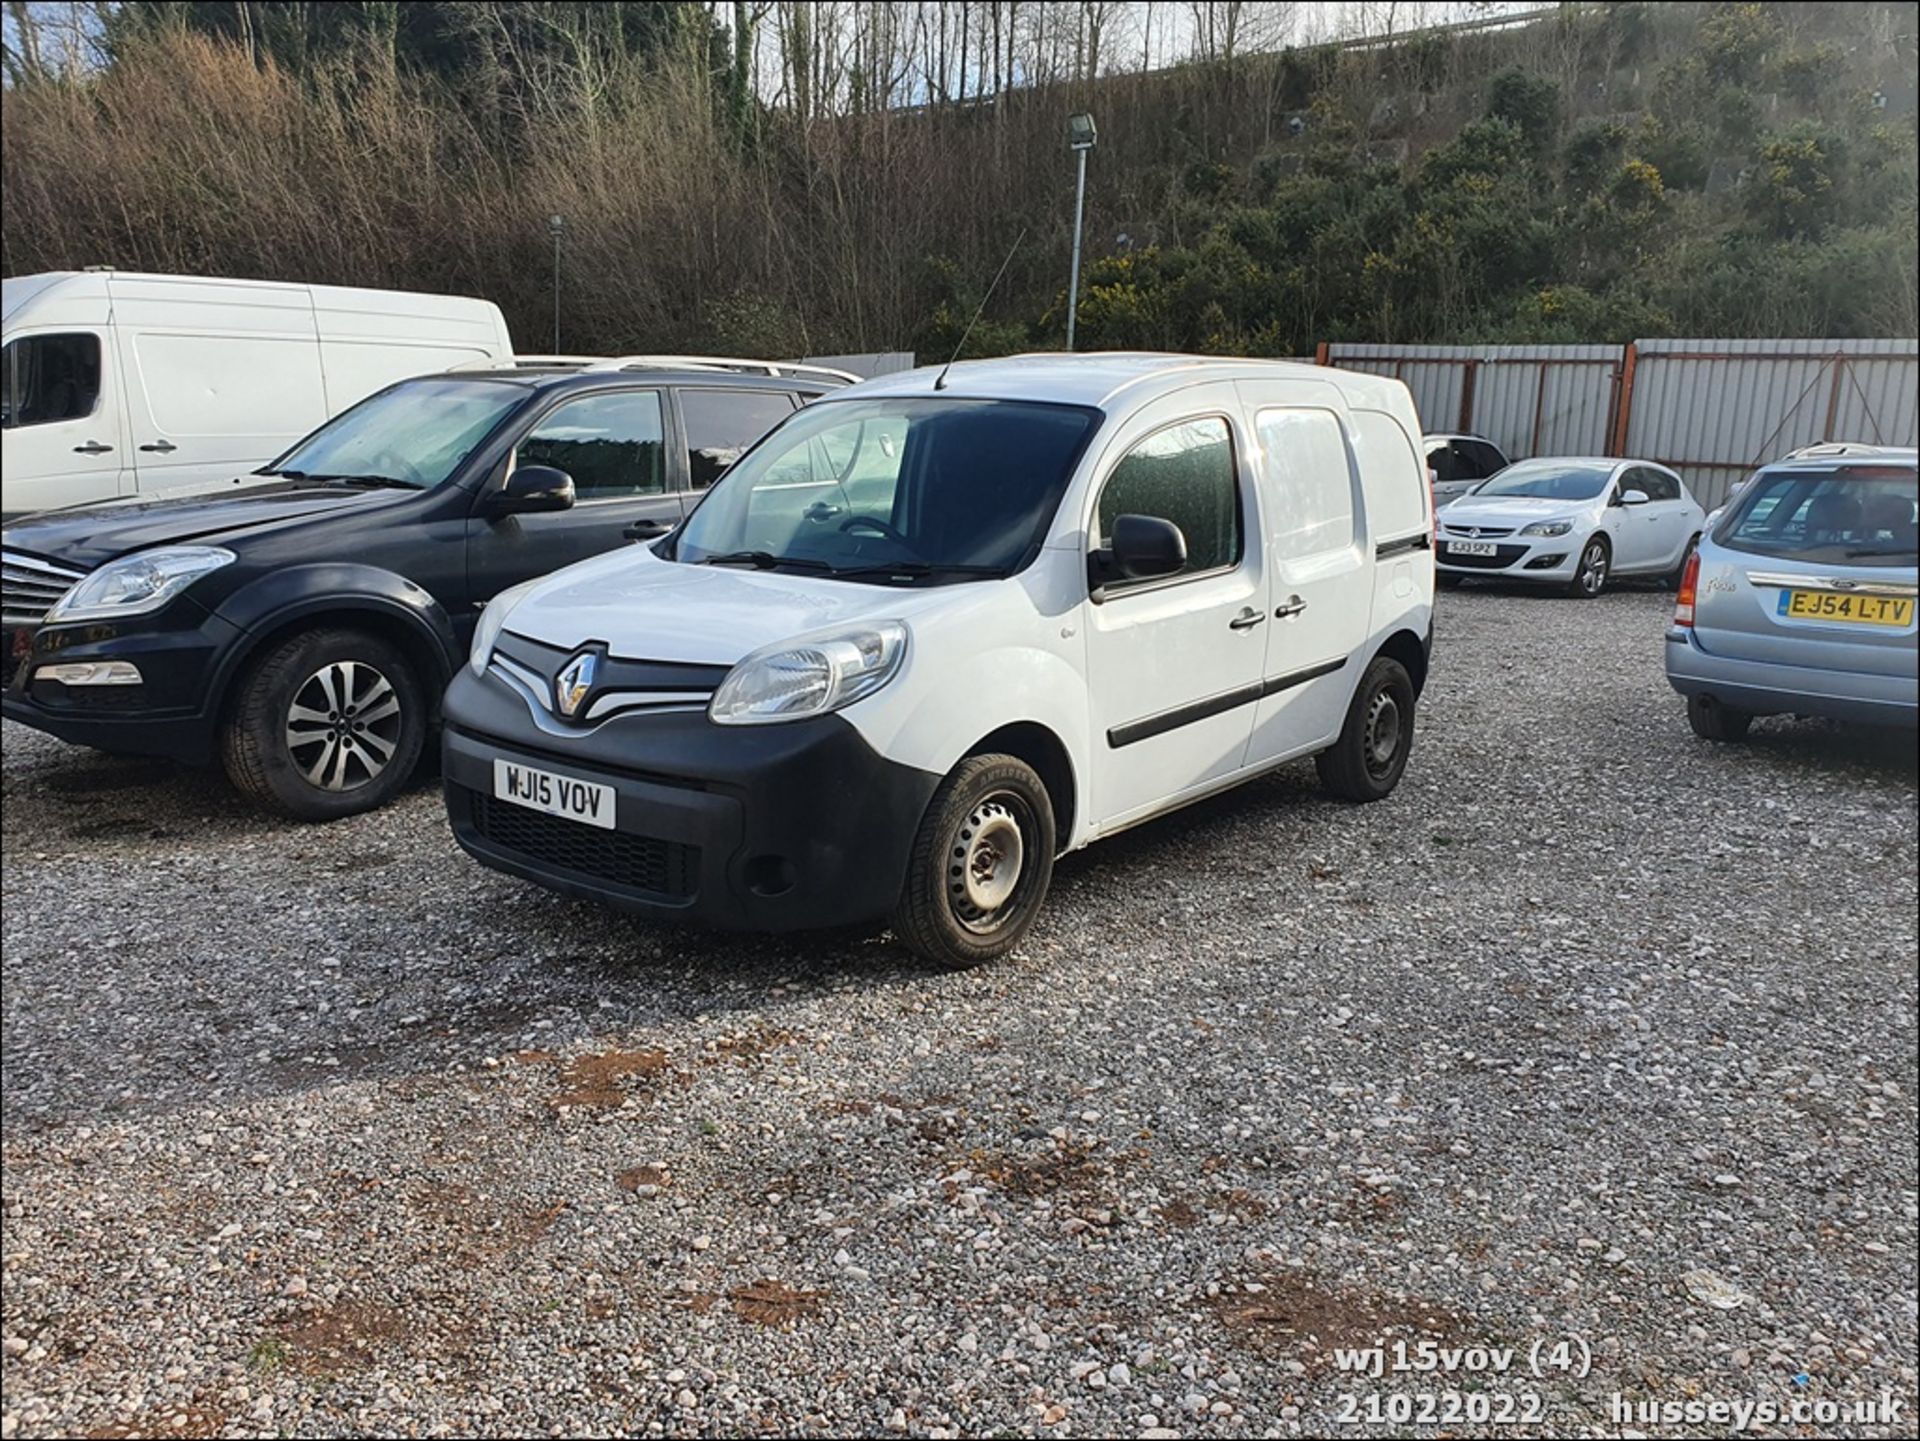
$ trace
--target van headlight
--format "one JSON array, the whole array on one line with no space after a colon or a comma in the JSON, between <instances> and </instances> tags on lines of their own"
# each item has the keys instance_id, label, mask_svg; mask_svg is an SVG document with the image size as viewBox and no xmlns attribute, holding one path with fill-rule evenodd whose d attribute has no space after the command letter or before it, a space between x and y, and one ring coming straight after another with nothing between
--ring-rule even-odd
<instances>
[{"instance_id":1,"label":"van headlight","mask_svg":"<svg viewBox=\"0 0 1920 1441\"><path fill-rule=\"evenodd\" d=\"M904 623L883 620L782 642L751 653L735 665L717 689L709 705L709 715L716 723L734 725L764 724L800 719L836 711L882 688L898 672L906 652L908 633Z\"/></svg>"},{"instance_id":2,"label":"van headlight","mask_svg":"<svg viewBox=\"0 0 1920 1441\"><path fill-rule=\"evenodd\" d=\"M1537 522L1524 527L1518 532L1522 536L1553 537L1565 535L1572 529L1572 520L1560 520Z\"/></svg>"},{"instance_id":3,"label":"van headlight","mask_svg":"<svg viewBox=\"0 0 1920 1441\"><path fill-rule=\"evenodd\" d=\"M540 580L536 578L515 585L496 594L487 604L476 626L468 659L469 668L476 677L484 676L496 641L511 611Z\"/></svg>"},{"instance_id":4,"label":"van headlight","mask_svg":"<svg viewBox=\"0 0 1920 1441\"><path fill-rule=\"evenodd\" d=\"M94 619L112 619L147 613L160 609L198 579L236 560L234 552L215 546L164 546L130 555L111 562L88 574L55 602L43 619L48 624Z\"/></svg>"}]
</instances>

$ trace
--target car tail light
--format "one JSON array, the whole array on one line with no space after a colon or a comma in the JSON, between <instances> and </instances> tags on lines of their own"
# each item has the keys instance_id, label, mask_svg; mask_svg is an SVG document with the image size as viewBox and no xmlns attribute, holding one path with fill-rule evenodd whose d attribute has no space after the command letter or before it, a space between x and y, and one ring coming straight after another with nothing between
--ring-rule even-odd
<instances>
[{"instance_id":1,"label":"car tail light","mask_svg":"<svg viewBox=\"0 0 1920 1441\"><path fill-rule=\"evenodd\" d=\"M1677 593L1673 621L1676 626L1693 627L1700 565L1700 554L1696 549L1688 557Z\"/></svg>"}]
</instances>

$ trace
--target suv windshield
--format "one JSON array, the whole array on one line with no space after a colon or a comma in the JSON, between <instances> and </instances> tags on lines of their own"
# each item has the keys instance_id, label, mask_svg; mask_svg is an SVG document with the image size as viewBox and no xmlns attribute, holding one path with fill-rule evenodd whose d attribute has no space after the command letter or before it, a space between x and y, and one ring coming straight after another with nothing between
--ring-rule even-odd
<instances>
[{"instance_id":1,"label":"suv windshield","mask_svg":"<svg viewBox=\"0 0 1920 1441\"><path fill-rule=\"evenodd\" d=\"M1472 493L1476 497L1518 497L1576 501L1590 500L1599 496L1610 482L1611 469L1549 461L1522 461L1510 465L1475 488Z\"/></svg>"},{"instance_id":2,"label":"suv windshield","mask_svg":"<svg viewBox=\"0 0 1920 1441\"><path fill-rule=\"evenodd\" d=\"M1920 562L1920 470L1897 466L1862 466L1803 471L1789 469L1761 471L1743 490L1715 531L1714 540L1724 546L1757 554L1862 566L1911 567Z\"/></svg>"},{"instance_id":3,"label":"suv windshield","mask_svg":"<svg viewBox=\"0 0 1920 1441\"><path fill-rule=\"evenodd\" d=\"M499 421L527 397L523 387L486 380L431 377L406 381L374 395L337 416L264 468L262 473L307 478L337 478L397 482L423 490L443 483Z\"/></svg>"},{"instance_id":4,"label":"suv windshield","mask_svg":"<svg viewBox=\"0 0 1920 1441\"><path fill-rule=\"evenodd\" d=\"M1098 411L1050 404L920 397L816 402L777 428L722 477L686 522L672 556L681 562L780 566L882 582L919 579L940 584L979 574L1010 575L1037 553L1076 461L1098 421Z\"/></svg>"}]
</instances>

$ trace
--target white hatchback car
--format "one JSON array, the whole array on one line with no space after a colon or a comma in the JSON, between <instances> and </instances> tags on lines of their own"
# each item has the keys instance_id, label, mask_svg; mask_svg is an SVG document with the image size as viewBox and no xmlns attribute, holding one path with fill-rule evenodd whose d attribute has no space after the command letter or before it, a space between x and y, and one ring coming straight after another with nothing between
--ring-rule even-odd
<instances>
[{"instance_id":1,"label":"white hatchback car","mask_svg":"<svg viewBox=\"0 0 1920 1441\"><path fill-rule=\"evenodd\" d=\"M1578 598L1598 597L1612 576L1659 575L1676 584L1704 528L1705 514L1676 473L1650 462L1609 458L1540 458L1517 462L1437 512L1437 566L1441 583L1451 585L1473 576L1559 585Z\"/></svg>"},{"instance_id":2,"label":"white hatchback car","mask_svg":"<svg viewBox=\"0 0 1920 1441\"><path fill-rule=\"evenodd\" d=\"M1044 897L1055 856L1310 754L1329 790L1359 801L1386 797L1405 768L1431 641L1430 513L1414 406L1396 380L1275 362L1122 354L1024 357L901 373L847 388L802 409L736 462L674 533L501 594L488 608L445 702L444 791L458 842L485 865L656 917L772 931L891 918L898 936L923 955L957 966L997 959L1019 942Z\"/></svg>"}]
</instances>

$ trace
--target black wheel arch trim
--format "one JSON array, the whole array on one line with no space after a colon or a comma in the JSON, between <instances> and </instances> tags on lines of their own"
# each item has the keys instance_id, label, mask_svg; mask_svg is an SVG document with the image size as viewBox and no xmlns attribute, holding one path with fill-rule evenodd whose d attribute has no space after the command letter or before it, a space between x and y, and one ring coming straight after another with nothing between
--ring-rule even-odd
<instances>
[{"instance_id":1,"label":"black wheel arch trim","mask_svg":"<svg viewBox=\"0 0 1920 1441\"><path fill-rule=\"evenodd\" d=\"M213 613L245 633L245 638L220 658L209 689L210 710L218 715L237 676L271 636L302 620L350 622L355 615L374 616L400 626L422 652L436 662L435 674L422 678L438 712L438 696L461 662L461 644L445 608L424 588L398 574L376 567L336 562L322 562L270 571L222 600Z\"/></svg>"}]
</instances>

